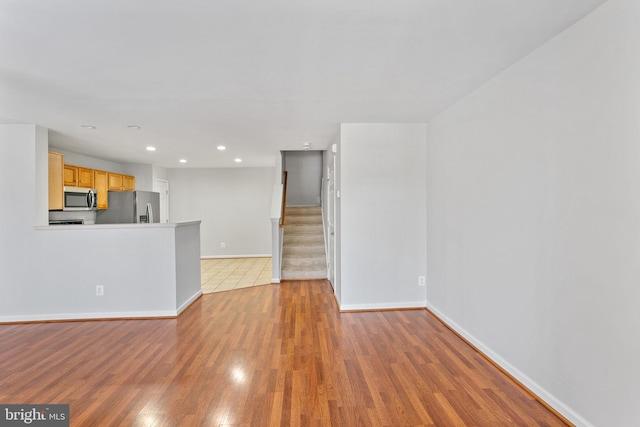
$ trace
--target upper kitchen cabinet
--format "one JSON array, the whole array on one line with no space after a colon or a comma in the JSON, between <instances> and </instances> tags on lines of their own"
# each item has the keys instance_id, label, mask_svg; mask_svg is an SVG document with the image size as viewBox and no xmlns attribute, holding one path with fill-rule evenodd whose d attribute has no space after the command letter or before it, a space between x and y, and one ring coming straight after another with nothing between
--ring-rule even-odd
<instances>
[{"instance_id":1,"label":"upper kitchen cabinet","mask_svg":"<svg viewBox=\"0 0 640 427\"><path fill-rule=\"evenodd\" d=\"M64 185L67 186L83 187L88 188L94 188L94 173L93 169L86 168L72 165L68 165L64 164Z\"/></svg>"},{"instance_id":2,"label":"upper kitchen cabinet","mask_svg":"<svg viewBox=\"0 0 640 427\"><path fill-rule=\"evenodd\" d=\"M135 176L123 175L123 190L126 191L134 191L135 189Z\"/></svg>"},{"instance_id":3,"label":"upper kitchen cabinet","mask_svg":"<svg viewBox=\"0 0 640 427\"><path fill-rule=\"evenodd\" d=\"M112 191L131 191L135 190L135 177L133 176L119 174L113 173L108 173L108 189Z\"/></svg>"},{"instance_id":4,"label":"upper kitchen cabinet","mask_svg":"<svg viewBox=\"0 0 640 427\"><path fill-rule=\"evenodd\" d=\"M108 209L108 172L103 171L99 170L94 170L94 184L97 191L97 209Z\"/></svg>"},{"instance_id":5,"label":"upper kitchen cabinet","mask_svg":"<svg viewBox=\"0 0 640 427\"><path fill-rule=\"evenodd\" d=\"M64 186L77 186L78 182L78 167L69 165L64 165Z\"/></svg>"},{"instance_id":6,"label":"upper kitchen cabinet","mask_svg":"<svg viewBox=\"0 0 640 427\"><path fill-rule=\"evenodd\" d=\"M95 170L81 167L78 167L78 187L94 188L94 171Z\"/></svg>"},{"instance_id":7,"label":"upper kitchen cabinet","mask_svg":"<svg viewBox=\"0 0 640 427\"><path fill-rule=\"evenodd\" d=\"M123 186L123 176L120 174L112 173L108 173L108 189L114 191L121 191Z\"/></svg>"},{"instance_id":8,"label":"upper kitchen cabinet","mask_svg":"<svg viewBox=\"0 0 640 427\"><path fill-rule=\"evenodd\" d=\"M63 210L63 175L64 157L62 154L54 152L48 152L48 210Z\"/></svg>"}]
</instances>

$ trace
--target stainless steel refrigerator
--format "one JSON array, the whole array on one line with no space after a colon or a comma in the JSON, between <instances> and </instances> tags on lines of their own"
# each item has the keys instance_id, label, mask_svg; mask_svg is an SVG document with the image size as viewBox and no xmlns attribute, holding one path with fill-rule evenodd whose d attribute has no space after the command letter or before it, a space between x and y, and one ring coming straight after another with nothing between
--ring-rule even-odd
<instances>
[{"instance_id":1,"label":"stainless steel refrigerator","mask_svg":"<svg viewBox=\"0 0 640 427\"><path fill-rule=\"evenodd\" d=\"M98 210L96 217L96 224L140 223L160 223L159 212L159 193L146 191L126 191L122 192L116 191L108 191L108 208L105 210Z\"/></svg>"}]
</instances>

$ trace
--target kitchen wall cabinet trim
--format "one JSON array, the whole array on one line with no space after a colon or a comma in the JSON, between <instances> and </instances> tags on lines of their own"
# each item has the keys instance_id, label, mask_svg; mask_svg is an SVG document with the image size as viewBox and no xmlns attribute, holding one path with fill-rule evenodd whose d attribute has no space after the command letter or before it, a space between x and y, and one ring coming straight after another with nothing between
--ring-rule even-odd
<instances>
[{"instance_id":1,"label":"kitchen wall cabinet trim","mask_svg":"<svg viewBox=\"0 0 640 427\"><path fill-rule=\"evenodd\" d=\"M94 170L94 183L98 198L97 203L97 209L108 209L108 172L99 170Z\"/></svg>"},{"instance_id":2,"label":"kitchen wall cabinet trim","mask_svg":"<svg viewBox=\"0 0 640 427\"><path fill-rule=\"evenodd\" d=\"M63 154L52 152L48 152L48 210L63 210L63 204L64 160Z\"/></svg>"}]
</instances>

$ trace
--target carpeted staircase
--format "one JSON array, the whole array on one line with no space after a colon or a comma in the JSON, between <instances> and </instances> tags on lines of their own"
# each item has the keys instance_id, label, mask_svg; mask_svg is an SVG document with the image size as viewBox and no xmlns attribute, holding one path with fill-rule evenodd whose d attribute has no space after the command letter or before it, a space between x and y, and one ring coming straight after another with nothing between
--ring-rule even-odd
<instances>
[{"instance_id":1,"label":"carpeted staircase","mask_svg":"<svg viewBox=\"0 0 640 427\"><path fill-rule=\"evenodd\" d=\"M321 208L317 206L305 207L286 207L286 221L284 231L281 278L285 280L298 279L312 279L327 278L327 267L325 251Z\"/></svg>"}]
</instances>

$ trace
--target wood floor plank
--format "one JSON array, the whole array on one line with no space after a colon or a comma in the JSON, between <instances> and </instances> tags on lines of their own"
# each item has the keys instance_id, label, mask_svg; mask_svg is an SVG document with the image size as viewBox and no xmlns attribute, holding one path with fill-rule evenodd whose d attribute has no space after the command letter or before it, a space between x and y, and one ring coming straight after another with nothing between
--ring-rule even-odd
<instances>
[{"instance_id":1,"label":"wood floor plank","mask_svg":"<svg viewBox=\"0 0 640 427\"><path fill-rule=\"evenodd\" d=\"M72 426L435 426L566 425L425 310L339 313L328 281L321 280L287 282L202 296L177 319L109 321L0 325L0 403L69 403Z\"/></svg>"}]
</instances>

